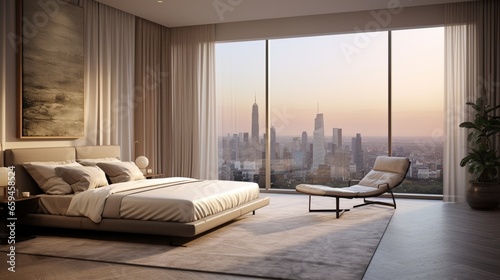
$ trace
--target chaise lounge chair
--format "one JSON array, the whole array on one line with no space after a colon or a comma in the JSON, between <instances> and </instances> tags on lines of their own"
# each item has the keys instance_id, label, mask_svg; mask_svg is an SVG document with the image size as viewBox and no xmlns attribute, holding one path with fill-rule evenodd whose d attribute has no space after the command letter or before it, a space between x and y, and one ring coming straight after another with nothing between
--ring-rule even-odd
<instances>
[{"instance_id":1,"label":"chaise lounge chair","mask_svg":"<svg viewBox=\"0 0 500 280\"><path fill-rule=\"evenodd\" d=\"M400 185L403 180L404 180L410 166L410 162L407 158L401 157L377 156L373 169L362 179L355 185L351 185L351 180L348 187L336 188L322 185L300 184L296 186L296 190L302 193L309 194L309 212L336 212L336 218L339 218L345 212L351 209L339 209L339 199L342 198L350 199L355 198L363 198L364 203L353 206L358 207L373 204L378 204L395 207L396 210L396 202L393 194L392 189ZM324 196L336 198L336 209L311 209L311 196ZM391 193L393 203L384 202L380 201L366 200L366 198L379 196L387 192Z\"/></svg>"}]
</instances>

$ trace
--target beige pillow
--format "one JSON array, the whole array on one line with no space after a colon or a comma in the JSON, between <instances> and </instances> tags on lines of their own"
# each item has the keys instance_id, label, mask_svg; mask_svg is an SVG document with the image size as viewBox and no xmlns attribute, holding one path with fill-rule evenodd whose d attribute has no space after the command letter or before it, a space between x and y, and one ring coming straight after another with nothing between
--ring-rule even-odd
<instances>
[{"instance_id":1,"label":"beige pillow","mask_svg":"<svg viewBox=\"0 0 500 280\"><path fill-rule=\"evenodd\" d=\"M105 172L109 179L111 183L116 183L132 181L145 179L143 174L136 165L132 162L98 162L97 165L99 167Z\"/></svg>"},{"instance_id":2,"label":"beige pillow","mask_svg":"<svg viewBox=\"0 0 500 280\"><path fill-rule=\"evenodd\" d=\"M48 194L55 194L60 195L69 194L73 192L69 184L55 174L55 168L61 166L82 166L71 159L66 161L50 162L36 162L24 163L23 165L27 171L32 177L43 191Z\"/></svg>"},{"instance_id":3,"label":"beige pillow","mask_svg":"<svg viewBox=\"0 0 500 280\"><path fill-rule=\"evenodd\" d=\"M117 158L98 158L96 159L78 159L77 162L84 166L96 166L97 163L102 162L122 162Z\"/></svg>"},{"instance_id":4,"label":"beige pillow","mask_svg":"<svg viewBox=\"0 0 500 280\"><path fill-rule=\"evenodd\" d=\"M78 193L89 189L93 189L104 186L108 185L107 179L105 174L99 167L95 166L63 166L55 168L55 173L65 181L69 184L74 193Z\"/></svg>"}]
</instances>

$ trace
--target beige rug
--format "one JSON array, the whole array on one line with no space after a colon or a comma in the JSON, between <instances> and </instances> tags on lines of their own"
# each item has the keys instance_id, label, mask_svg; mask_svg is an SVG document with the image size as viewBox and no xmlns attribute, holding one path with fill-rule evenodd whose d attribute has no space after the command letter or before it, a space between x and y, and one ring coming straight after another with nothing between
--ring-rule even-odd
<instances>
[{"instance_id":1,"label":"beige rug","mask_svg":"<svg viewBox=\"0 0 500 280\"><path fill-rule=\"evenodd\" d=\"M358 208L346 213L339 219L335 219L335 213L311 213L307 211L309 197L301 195L262 194L271 198L270 205L257 211L255 215L246 215L231 223L191 240L168 239L162 236L151 236L114 233L78 232L72 231L49 235L42 232L35 238L17 244L17 254L30 254L109 262L181 269L283 279L361 279L392 216L394 209L375 205ZM334 206L335 199L313 197L313 205L317 207ZM349 206L361 201L341 200L342 206ZM185 241L184 246L171 246L170 241L176 242ZM6 251L6 246L1 246L2 251Z\"/></svg>"}]
</instances>

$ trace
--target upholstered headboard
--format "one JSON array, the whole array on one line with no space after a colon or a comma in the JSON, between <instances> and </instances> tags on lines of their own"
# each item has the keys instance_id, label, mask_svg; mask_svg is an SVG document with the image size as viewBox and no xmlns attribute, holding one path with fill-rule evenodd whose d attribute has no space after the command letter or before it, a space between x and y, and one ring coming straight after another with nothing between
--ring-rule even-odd
<instances>
[{"instance_id":1,"label":"upholstered headboard","mask_svg":"<svg viewBox=\"0 0 500 280\"><path fill-rule=\"evenodd\" d=\"M43 192L22 165L24 162L37 162L60 161L66 160L89 159L112 157L120 158L120 146L110 145L112 146L89 146L67 147L28 148L12 149L8 149L4 151L4 166L15 166L15 170L16 188L20 191L18 192L28 191L33 194L38 194Z\"/></svg>"},{"instance_id":2,"label":"upholstered headboard","mask_svg":"<svg viewBox=\"0 0 500 280\"><path fill-rule=\"evenodd\" d=\"M109 145L105 146L78 146L74 147L75 149L76 155L76 159L87 159L106 158L110 158L115 157L121 159L120 156L120 146L116 145Z\"/></svg>"}]
</instances>

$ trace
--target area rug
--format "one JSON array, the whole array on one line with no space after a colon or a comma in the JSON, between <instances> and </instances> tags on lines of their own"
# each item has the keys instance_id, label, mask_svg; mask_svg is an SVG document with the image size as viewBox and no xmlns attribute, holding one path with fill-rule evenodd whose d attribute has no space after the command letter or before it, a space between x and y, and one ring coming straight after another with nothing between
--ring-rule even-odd
<instances>
[{"instance_id":1,"label":"area rug","mask_svg":"<svg viewBox=\"0 0 500 280\"><path fill-rule=\"evenodd\" d=\"M27 254L135 265L221 273L235 275L273 278L280 279L361 279L375 251L395 209L376 205L358 208L345 213L340 219L336 219L334 213L324 212L308 213L308 197L304 195L262 194L270 197L270 205L258 210L255 215L248 214L232 222L193 239L171 239L162 236L140 235L113 233L62 231L54 234L40 233L33 239L18 243L16 249L16 254ZM321 208L334 206L335 200L330 198L313 197L313 206ZM349 206L357 201L344 200L342 206ZM1 250L6 252L6 247L2 245ZM180 247L171 243L181 243Z\"/></svg>"}]
</instances>

